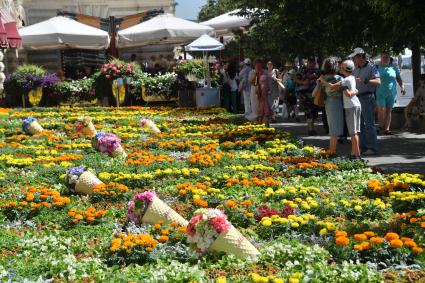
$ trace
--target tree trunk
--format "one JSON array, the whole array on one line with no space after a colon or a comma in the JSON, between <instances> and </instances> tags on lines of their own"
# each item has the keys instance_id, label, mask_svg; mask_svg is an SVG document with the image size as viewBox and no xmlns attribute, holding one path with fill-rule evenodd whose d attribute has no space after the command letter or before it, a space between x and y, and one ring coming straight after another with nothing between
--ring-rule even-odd
<instances>
[{"instance_id":1,"label":"tree trunk","mask_svg":"<svg viewBox=\"0 0 425 283\"><path fill-rule=\"evenodd\" d=\"M421 59L420 46L416 43L415 42L412 46L412 68L413 80L413 84L414 94L419 87L419 83L421 71Z\"/></svg>"}]
</instances>

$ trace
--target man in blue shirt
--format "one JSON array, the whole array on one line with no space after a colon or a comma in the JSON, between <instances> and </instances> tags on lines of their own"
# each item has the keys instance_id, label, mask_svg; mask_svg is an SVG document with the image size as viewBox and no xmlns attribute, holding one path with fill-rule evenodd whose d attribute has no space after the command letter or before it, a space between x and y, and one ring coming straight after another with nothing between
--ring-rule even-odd
<instances>
[{"instance_id":1,"label":"man in blue shirt","mask_svg":"<svg viewBox=\"0 0 425 283\"><path fill-rule=\"evenodd\" d=\"M361 104L361 121L360 144L360 148L363 155L376 155L378 151L377 140L377 132L375 124L375 95L376 87L380 85L379 73L375 65L367 60L365 51L361 48L355 48L353 53L349 55L353 60L356 67L353 74L356 79L356 86L358 90L358 94L357 94Z\"/></svg>"}]
</instances>

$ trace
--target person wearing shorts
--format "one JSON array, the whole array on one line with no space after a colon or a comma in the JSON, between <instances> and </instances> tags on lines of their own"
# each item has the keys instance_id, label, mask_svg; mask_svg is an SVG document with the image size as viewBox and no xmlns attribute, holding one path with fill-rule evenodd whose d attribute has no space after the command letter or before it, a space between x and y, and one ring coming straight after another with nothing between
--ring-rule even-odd
<instances>
[{"instance_id":1,"label":"person wearing shorts","mask_svg":"<svg viewBox=\"0 0 425 283\"><path fill-rule=\"evenodd\" d=\"M336 83L332 84L328 82L321 77L320 82L327 86L335 89L340 88L343 92L343 102L345 113L345 118L349 134L350 134L352 146L350 158L353 160L361 159L360 154L359 142L359 138L358 133L360 132L361 114L361 106L360 101L357 96L356 96L358 92L356 88L356 80L352 73L355 67L353 60L346 60L342 62L340 68L340 72L344 77L341 81Z\"/></svg>"}]
</instances>

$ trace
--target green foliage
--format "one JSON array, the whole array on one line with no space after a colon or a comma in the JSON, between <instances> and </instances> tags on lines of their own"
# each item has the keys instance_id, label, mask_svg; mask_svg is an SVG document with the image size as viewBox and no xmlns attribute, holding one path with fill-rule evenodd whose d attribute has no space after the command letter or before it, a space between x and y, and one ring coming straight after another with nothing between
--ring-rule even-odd
<instances>
[{"instance_id":1,"label":"green foliage","mask_svg":"<svg viewBox=\"0 0 425 283\"><path fill-rule=\"evenodd\" d=\"M238 8L237 6L238 6L236 1L228 0L208 0L208 1L201 9L198 15L198 21L203 22L201 21L206 21L210 19L220 15Z\"/></svg>"},{"instance_id":2,"label":"green foliage","mask_svg":"<svg viewBox=\"0 0 425 283\"><path fill-rule=\"evenodd\" d=\"M205 62L201 60L188 60L178 64L176 67L176 72L186 76L187 75L191 74L195 75L197 79L203 79L207 71L205 64Z\"/></svg>"}]
</instances>

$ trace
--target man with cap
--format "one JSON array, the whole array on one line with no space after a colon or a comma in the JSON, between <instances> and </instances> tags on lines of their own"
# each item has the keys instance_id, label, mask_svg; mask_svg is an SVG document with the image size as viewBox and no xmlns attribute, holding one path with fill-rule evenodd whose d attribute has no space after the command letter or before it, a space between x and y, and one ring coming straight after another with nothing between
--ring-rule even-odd
<instances>
[{"instance_id":1,"label":"man with cap","mask_svg":"<svg viewBox=\"0 0 425 283\"><path fill-rule=\"evenodd\" d=\"M240 83L239 84L239 90L242 94L243 96L244 108L245 116L249 116L252 112L250 95L251 89L251 85L249 81L249 75L252 69L251 66L251 60L247 57L243 62L243 66L240 71L239 74Z\"/></svg>"},{"instance_id":2,"label":"man with cap","mask_svg":"<svg viewBox=\"0 0 425 283\"><path fill-rule=\"evenodd\" d=\"M349 57L353 59L356 67L353 74L356 79L356 84L358 91L357 95L361 104L361 120L360 143L360 147L362 155L376 155L378 151L377 138L377 132L375 124L375 93L376 87L380 85L379 73L375 65L371 62L367 60L365 51L361 48L355 48Z\"/></svg>"}]
</instances>

